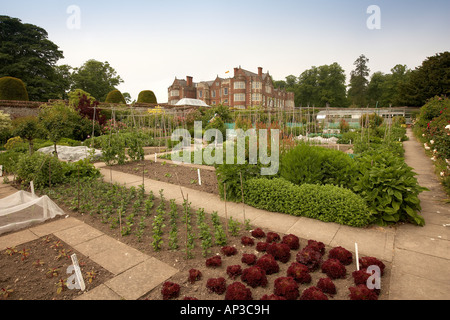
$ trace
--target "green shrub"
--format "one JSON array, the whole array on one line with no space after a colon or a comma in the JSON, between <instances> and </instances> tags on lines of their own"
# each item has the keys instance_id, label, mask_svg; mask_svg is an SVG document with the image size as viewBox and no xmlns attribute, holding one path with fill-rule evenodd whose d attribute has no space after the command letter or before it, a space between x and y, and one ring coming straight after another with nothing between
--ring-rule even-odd
<instances>
[{"instance_id":1,"label":"green shrub","mask_svg":"<svg viewBox=\"0 0 450 320\"><path fill-rule=\"evenodd\" d=\"M338 150L328 149L320 147L310 146L306 144L300 144L283 155L281 159L281 166L280 173L283 178L295 184L300 185L304 183L311 184L319 184L323 185L328 184L352 188L354 177L356 172L356 168L354 160L346 154Z\"/></svg>"},{"instance_id":2,"label":"green shrub","mask_svg":"<svg viewBox=\"0 0 450 320\"><path fill-rule=\"evenodd\" d=\"M49 186L50 182L53 185L65 182L66 177L64 164L55 157L50 155L46 155L42 153L37 152L32 155L26 154L19 156L17 166L15 171L17 180L23 185L29 185L30 181L33 181L34 185L37 189Z\"/></svg>"},{"instance_id":3,"label":"green shrub","mask_svg":"<svg viewBox=\"0 0 450 320\"><path fill-rule=\"evenodd\" d=\"M157 103L157 99L153 91L148 90L144 90L139 93L137 103L144 103L155 104Z\"/></svg>"},{"instance_id":4,"label":"green shrub","mask_svg":"<svg viewBox=\"0 0 450 320\"><path fill-rule=\"evenodd\" d=\"M255 178L245 181L245 203L254 207L274 212L284 213L296 216L301 216L320 220L326 222L334 222L339 224L357 227L363 227L369 225L372 220L366 204L362 198L348 189L330 185L320 185L304 184L300 186L294 184L282 178L267 179L263 178Z\"/></svg>"},{"instance_id":5,"label":"green shrub","mask_svg":"<svg viewBox=\"0 0 450 320\"><path fill-rule=\"evenodd\" d=\"M110 92L109 92L105 100L106 103L122 104L126 104L125 98L119 90L114 90Z\"/></svg>"},{"instance_id":6,"label":"green shrub","mask_svg":"<svg viewBox=\"0 0 450 320\"><path fill-rule=\"evenodd\" d=\"M363 156L357 159L359 175L353 190L362 197L366 202L377 223L383 225L401 222L410 222L422 226L426 223L424 220L417 212L421 210L420 201L418 197L419 193L428 189L419 186L415 174L402 158L394 155L388 150L383 151L380 149L366 152Z\"/></svg>"},{"instance_id":7,"label":"green shrub","mask_svg":"<svg viewBox=\"0 0 450 320\"><path fill-rule=\"evenodd\" d=\"M28 94L25 85L22 80L16 78L10 77L2 77L0 80L0 100L8 100L25 101L29 101Z\"/></svg>"},{"instance_id":8,"label":"green shrub","mask_svg":"<svg viewBox=\"0 0 450 320\"><path fill-rule=\"evenodd\" d=\"M104 136L105 138L101 140L102 157L106 164L109 165L119 164L124 164L126 161L125 144L125 140L123 136L116 134L108 136Z\"/></svg>"}]
</instances>

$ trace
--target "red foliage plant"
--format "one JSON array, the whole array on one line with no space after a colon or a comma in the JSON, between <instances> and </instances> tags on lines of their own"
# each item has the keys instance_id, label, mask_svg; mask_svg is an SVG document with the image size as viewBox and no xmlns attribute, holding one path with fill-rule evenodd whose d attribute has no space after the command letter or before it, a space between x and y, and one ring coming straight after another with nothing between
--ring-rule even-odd
<instances>
[{"instance_id":1,"label":"red foliage plant","mask_svg":"<svg viewBox=\"0 0 450 320\"><path fill-rule=\"evenodd\" d=\"M242 269L240 265L230 265L232 266L228 266L227 269L226 273L228 274L231 279L234 279L242 274Z\"/></svg>"},{"instance_id":2,"label":"red foliage plant","mask_svg":"<svg viewBox=\"0 0 450 320\"><path fill-rule=\"evenodd\" d=\"M365 268L366 269L371 266L374 265L378 266L380 269L381 277L384 273L385 266L383 262L374 257L361 257L359 260L360 265L361 269Z\"/></svg>"},{"instance_id":3,"label":"red foliage plant","mask_svg":"<svg viewBox=\"0 0 450 320\"><path fill-rule=\"evenodd\" d=\"M292 234L291 234L283 236L281 243L288 245L291 250L295 250L299 249L300 245L300 242L298 237Z\"/></svg>"},{"instance_id":4,"label":"red foliage plant","mask_svg":"<svg viewBox=\"0 0 450 320\"><path fill-rule=\"evenodd\" d=\"M254 254L250 254L244 253L242 257L241 262L246 264L249 265L253 265L255 264L257 260L257 256Z\"/></svg>"},{"instance_id":5,"label":"red foliage plant","mask_svg":"<svg viewBox=\"0 0 450 320\"><path fill-rule=\"evenodd\" d=\"M323 291L321 292L327 293L332 295L337 293L335 284L333 282L330 278L326 277L326 278L320 278L317 284L317 288L318 288Z\"/></svg>"},{"instance_id":6,"label":"red foliage plant","mask_svg":"<svg viewBox=\"0 0 450 320\"><path fill-rule=\"evenodd\" d=\"M198 298L187 296L186 297L185 296L183 300L198 300Z\"/></svg>"},{"instance_id":7,"label":"red foliage plant","mask_svg":"<svg viewBox=\"0 0 450 320\"><path fill-rule=\"evenodd\" d=\"M266 294L265 294L265 295L261 297L261 300L274 300L272 301L281 300L288 300L284 297L273 294L268 295Z\"/></svg>"},{"instance_id":8,"label":"red foliage plant","mask_svg":"<svg viewBox=\"0 0 450 320\"><path fill-rule=\"evenodd\" d=\"M364 268L364 269L357 270L351 273L354 280L355 285L366 284L368 279L369 279L370 275L371 274L367 273L367 269Z\"/></svg>"},{"instance_id":9,"label":"red foliage plant","mask_svg":"<svg viewBox=\"0 0 450 320\"><path fill-rule=\"evenodd\" d=\"M251 235L256 238L262 238L266 236L265 232L261 229L259 228L255 228L257 229L252 230Z\"/></svg>"},{"instance_id":10,"label":"red foliage plant","mask_svg":"<svg viewBox=\"0 0 450 320\"><path fill-rule=\"evenodd\" d=\"M282 239L281 238L278 233L272 232L268 232L266 237L266 241L267 243L278 242Z\"/></svg>"},{"instance_id":11,"label":"red foliage plant","mask_svg":"<svg viewBox=\"0 0 450 320\"><path fill-rule=\"evenodd\" d=\"M256 261L256 265L265 271L267 275L270 275L279 272L279 266L273 256L269 254L265 254Z\"/></svg>"},{"instance_id":12,"label":"red foliage plant","mask_svg":"<svg viewBox=\"0 0 450 320\"><path fill-rule=\"evenodd\" d=\"M350 265L352 262L353 261L351 252L344 248L339 246L334 248L329 251L329 256L327 257L339 260L342 264L346 265Z\"/></svg>"},{"instance_id":13,"label":"red foliage plant","mask_svg":"<svg viewBox=\"0 0 450 320\"><path fill-rule=\"evenodd\" d=\"M265 242L258 242L256 246L256 250L260 252L264 252L266 251L268 246L269 246L269 243Z\"/></svg>"},{"instance_id":14,"label":"red foliage plant","mask_svg":"<svg viewBox=\"0 0 450 320\"><path fill-rule=\"evenodd\" d=\"M308 269L305 265L302 264L297 262L293 262L289 267L287 271L287 276L292 278L299 283L303 284L308 283L310 283L312 279Z\"/></svg>"},{"instance_id":15,"label":"red foliage plant","mask_svg":"<svg viewBox=\"0 0 450 320\"><path fill-rule=\"evenodd\" d=\"M328 300L328 298L321 289L317 288L319 287L312 287L308 288L303 291L301 297L300 295L300 300Z\"/></svg>"},{"instance_id":16,"label":"red foliage plant","mask_svg":"<svg viewBox=\"0 0 450 320\"><path fill-rule=\"evenodd\" d=\"M281 262L285 263L289 261L291 255L289 246L287 244L281 243L271 243L267 248L266 252L272 255L275 259L280 261Z\"/></svg>"},{"instance_id":17,"label":"red foliage plant","mask_svg":"<svg viewBox=\"0 0 450 320\"><path fill-rule=\"evenodd\" d=\"M224 255L227 256L231 256L237 254L237 249L235 247L229 246L223 246L221 250Z\"/></svg>"},{"instance_id":18,"label":"red foliage plant","mask_svg":"<svg viewBox=\"0 0 450 320\"><path fill-rule=\"evenodd\" d=\"M267 279L266 272L261 268L257 266L253 266L243 270L241 277L241 280L246 283L253 288L255 288L259 286L264 287L266 287L267 283Z\"/></svg>"},{"instance_id":19,"label":"red foliage plant","mask_svg":"<svg viewBox=\"0 0 450 320\"><path fill-rule=\"evenodd\" d=\"M180 287L178 284L168 281L163 284L163 286L161 292L163 296L163 300L167 300L171 299L176 298L179 296L180 291Z\"/></svg>"},{"instance_id":20,"label":"red foliage plant","mask_svg":"<svg viewBox=\"0 0 450 320\"><path fill-rule=\"evenodd\" d=\"M206 262L206 266L209 267L220 267L222 263L221 256L217 255L207 259Z\"/></svg>"},{"instance_id":21,"label":"red foliage plant","mask_svg":"<svg viewBox=\"0 0 450 320\"><path fill-rule=\"evenodd\" d=\"M311 248L317 251L322 255L324 255L325 251L325 247L324 243L314 240L308 240L308 244L307 244L306 248Z\"/></svg>"},{"instance_id":22,"label":"red foliage plant","mask_svg":"<svg viewBox=\"0 0 450 320\"><path fill-rule=\"evenodd\" d=\"M251 237L245 236L244 235L241 239L241 243L246 246L250 246L254 245L254 241Z\"/></svg>"},{"instance_id":23,"label":"red foliage plant","mask_svg":"<svg viewBox=\"0 0 450 320\"><path fill-rule=\"evenodd\" d=\"M190 269L189 272L189 282L192 283L201 279L202 275L201 271L196 269Z\"/></svg>"},{"instance_id":24,"label":"red foliage plant","mask_svg":"<svg viewBox=\"0 0 450 320\"><path fill-rule=\"evenodd\" d=\"M349 296L351 301L352 300L378 300L378 296L374 291L369 289L365 284L360 284L355 287L351 287L349 288L350 292Z\"/></svg>"},{"instance_id":25,"label":"red foliage plant","mask_svg":"<svg viewBox=\"0 0 450 320\"><path fill-rule=\"evenodd\" d=\"M207 280L207 282L206 286L209 291L220 295L221 294L225 293L226 289L226 282L225 278L221 277L217 278L211 278Z\"/></svg>"},{"instance_id":26,"label":"red foliage plant","mask_svg":"<svg viewBox=\"0 0 450 320\"><path fill-rule=\"evenodd\" d=\"M333 279L337 279L342 278L342 279L346 277L346 269L345 267L339 260L330 258L323 263L321 267L323 273L326 273L329 278Z\"/></svg>"},{"instance_id":27,"label":"red foliage plant","mask_svg":"<svg viewBox=\"0 0 450 320\"><path fill-rule=\"evenodd\" d=\"M313 248L307 246L297 253L296 257L296 261L307 266L310 272L314 271L318 269L322 261L322 256L320 252Z\"/></svg>"},{"instance_id":28,"label":"red foliage plant","mask_svg":"<svg viewBox=\"0 0 450 320\"><path fill-rule=\"evenodd\" d=\"M240 282L234 282L226 288L226 291L225 300L243 300L241 301L248 300L253 300L252 294L250 289Z\"/></svg>"},{"instance_id":29,"label":"red foliage plant","mask_svg":"<svg viewBox=\"0 0 450 320\"><path fill-rule=\"evenodd\" d=\"M299 287L297 282L291 277L281 277L274 280L274 294L276 295L285 297L288 300L296 300L299 296Z\"/></svg>"}]
</instances>

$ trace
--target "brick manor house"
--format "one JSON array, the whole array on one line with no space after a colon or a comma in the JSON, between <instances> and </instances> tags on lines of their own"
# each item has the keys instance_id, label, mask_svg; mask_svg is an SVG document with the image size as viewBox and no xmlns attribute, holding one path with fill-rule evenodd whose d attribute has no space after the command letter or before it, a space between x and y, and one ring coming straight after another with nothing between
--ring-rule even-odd
<instances>
[{"instance_id":1,"label":"brick manor house","mask_svg":"<svg viewBox=\"0 0 450 320\"><path fill-rule=\"evenodd\" d=\"M191 77L187 75L186 80L175 79L173 83L168 89L168 93L169 105L174 105L180 100L184 98L198 99L204 101L207 105L212 106L221 104L240 109L244 109L251 106L260 106L268 108L294 108L294 93L285 91L284 89L274 89L272 80L268 72L263 74L263 69L259 66L257 74L240 68L234 68L234 76L230 78L225 79L218 77L214 80L195 83Z\"/></svg>"}]
</instances>

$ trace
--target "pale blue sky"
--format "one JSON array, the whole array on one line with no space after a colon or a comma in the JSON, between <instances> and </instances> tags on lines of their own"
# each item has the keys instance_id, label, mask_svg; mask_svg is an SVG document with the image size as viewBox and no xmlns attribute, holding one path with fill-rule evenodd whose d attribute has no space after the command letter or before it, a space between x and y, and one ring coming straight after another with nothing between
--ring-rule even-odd
<instances>
[{"instance_id":1,"label":"pale blue sky","mask_svg":"<svg viewBox=\"0 0 450 320\"><path fill-rule=\"evenodd\" d=\"M413 70L427 57L450 49L450 0L413 1L401 0L326 0L304 1L297 0L183 1L146 1L130 0L126 1L78 0L62 1L0 0L0 14L19 18L25 23L35 24L47 30L50 40L57 44L66 56L58 64L68 64L74 67L80 66L88 59L107 61L115 68L125 82L117 88L124 92L129 92L135 99L141 90L152 89L160 102L167 102L167 89L176 77L194 76L194 81L212 80L218 75L224 77L226 71L238 66L256 72L259 66L269 71L275 80L280 80L291 74L298 76L305 70L311 67L337 62L345 69L348 79L355 60L363 53L369 58L371 73L378 71L387 72L397 64L405 64ZM371 5L378 5L381 11L381 30L369 30L365 22L370 16L366 9ZM80 7L80 29L70 30L66 23L70 16L67 9L71 4Z\"/></svg>"}]
</instances>

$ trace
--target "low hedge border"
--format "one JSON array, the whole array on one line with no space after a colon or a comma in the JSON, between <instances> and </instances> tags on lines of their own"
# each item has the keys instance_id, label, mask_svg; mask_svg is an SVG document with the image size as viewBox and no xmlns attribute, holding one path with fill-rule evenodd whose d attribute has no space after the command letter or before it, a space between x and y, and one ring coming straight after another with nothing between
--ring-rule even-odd
<instances>
[{"instance_id":1,"label":"low hedge border","mask_svg":"<svg viewBox=\"0 0 450 320\"><path fill-rule=\"evenodd\" d=\"M372 217L364 200L358 195L348 189L331 185L321 185L305 184L298 186L282 178L269 179L265 178L254 178L246 181L244 186L245 194L245 203L256 208L262 209L273 212L277 212L316 219L325 222L334 222L339 224L357 227L365 227L372 223Z\"/></svg>"}]
</instances>

